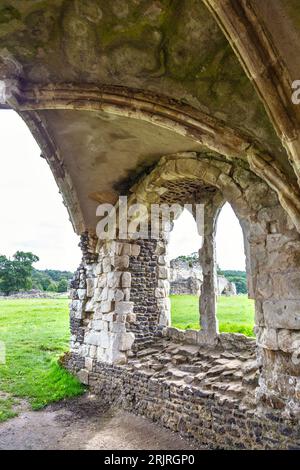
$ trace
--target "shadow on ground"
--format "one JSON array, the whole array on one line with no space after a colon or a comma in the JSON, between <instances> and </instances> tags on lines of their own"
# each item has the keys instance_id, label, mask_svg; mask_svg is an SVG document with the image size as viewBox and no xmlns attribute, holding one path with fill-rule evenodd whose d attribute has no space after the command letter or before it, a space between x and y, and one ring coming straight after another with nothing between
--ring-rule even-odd
<instances>
[{"instance_id":1,"label":"shadow on ground","mask_svg":"<svg viewBox=\"0 0 300 470\"><path fill-rule=\"evenodd\" d=\"M145 418L128 413L119 409L108 407L99 402L99 397L89 394L80 397L53 404L40 411L27 411L8 421L0 424L0 449L33 449L37 450L44 449L82 449L91 450L95 449L104 450L181 450L196 449L189 442L183 439L178 435Z\"/></svg>"}]
</instances>

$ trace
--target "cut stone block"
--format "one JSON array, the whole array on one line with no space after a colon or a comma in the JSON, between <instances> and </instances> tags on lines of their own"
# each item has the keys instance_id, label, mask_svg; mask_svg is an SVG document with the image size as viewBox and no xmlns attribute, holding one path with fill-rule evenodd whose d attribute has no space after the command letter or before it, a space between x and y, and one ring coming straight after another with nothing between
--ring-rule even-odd
<instances>
[{"instance_id":1,"label":"cut stone block","mask_svg":"<svg viewBox=\"0 0 300 470\"><path fill-rule=\"evenodd\" d=\"M108 313L112 311L112 302L110 301L102 301L100 305L100 311L103 313Z\"/></svg>"},{"instance_id":2,"label":"cut stone block","mask_svg":"<svg viewBox=\"0 0 300 470\"><path fill-rule=\"evenodd\" d=\"M93 359L89 357L86 357L85 360L85 369L89 370L87 371L92 371L93 367Z\"/></svg>"},{"instance_id":3,"label":"cut stone block","mask_svg":"<svg viewBox=\"0 0 300 470\"><path fill-rule=\"evenodd\" d=\"M122 286L123 288L127 288L131 287L131 273L129 272L124 272L122 275Z\"/></svg>"},{"instance_id":4,"label":"cut stone block","mask_svg":"<svg viewBox=\"0 0 300 470\"><path fill-rule=\"evenodd\" d=\"M276 329L272 328L257 328L257 342L258 346L271 350L278 350L278 342L277 333Z\"/></svg>"},{"instance_id":5,"label":"cut stone block","mask_svg":"<svg viewBox=\"0 0 300 470\"><path fill-rule=\"evenodd\" d=\"M87 294L87 290L85 289L79 289L77 290L78 298L79 300L83 300L85 299Z\"/></svg>"},{"instance_id":6,"label":"cut stone block","mask_svg":"<svg viewBox=\"0 0 300 470\"><path fill-rule=\"evenodd\" d=\"M77 375L79 380L82 384L88 385L89 381L89 371L86 369L81 369L78 373Z\"/></svg>"},{"instance_id":7,"label":"cut stone block","mask_svg":"<svg viewBox=\"0 0 300 470\"><path fill-rule=\"evenodd\" d=\"M87 302L84 309L86 313L87 312L94 312L96 308L97 304L96 306L96 300L92 298L92 299Z\"/></svg>"},{"instance_id":8,"label":"cut stone block","mask_svg":"<svg viewBox=\"0 0 300 470\"><path fill-rule=\"evenodd\" d=\"M300 353L300 331L295 331L283 329L278 331L278 348L287 353L294 353L295 351L299 351Z\"/></svg>"},{"instance_id":9,"label":"cut stone block","mask_svg":"<svg viewBox=\"0 0 300 470\"><path fill-rule=\"evenodd\" d=\"M115 303L115 313L120 314L128 314L133 312L134 303L132 302L121 301Z\"/></svg>"},{"instance_id":10,"label":"cut stone block","mask_svg":"<svg viewBox=\"0 0 300 470\"><path fill-rule=\"evenodd\" d=\"M159 266L158 269L158 277L161 279L167 279L168 277L168 270L167 268L163 266Z\"/></svg>"},{"instance_id":11,"label":"cut stone block","mask_svg":"<svg viewBox=\"0 0 300 470\"><path fill-rule=\"evenodd\" d=\"M106 273L110 272L111 270L111 258L108 256L103 258L103 272Z\"/></svg>"},{"instance_id":12,"label":"cut stone block","mask_svg":"<svg viewBox=\"0 0 300 470\"><path fill-rule=\"evenodd\" d=\"M97 282L97 279L95 278L90 278L88 279L87 280L87 297L92 297L94 294L95 287Z\"/></svg>"},{"instance_id":13,"label":"cut stone block","mask_svg":"<svg viewBox=\"0 0 300 470\"><path fill-rule=\"evenodd\" d=\"M115 347L121 351L127 351L131 349L133 343L135 338L134 334L130 332L127 332L120 335L115 339L114 343L114 347Z\"/></svg>"},{"instance_id":14,"label":"cut stone block","mask_svg":"<svg viewBox=\"0 0 300 470\"><path fill-rule=\"evenodd\" d=\"M129 266L129 256L127 255L123 255L119 256L114 256L112 263L116 269L123 270L123 269L127 269Z\"/></svg>"},{"instance_id":15,"label":"cut stone block","mask_svg":"<svg viewBox=\"0 0 300 470\"><path fill-rule=\"evenodd\" d=\"M112 299L116 301L120 301L124 300L124 293L121 289L117 289L114 293L114 299Z\"/></svg>"},{"instance_id":16,"label":"cut stone block","mask_svg":"<svg viewBox=\"0 0 300 470\"><path fill-rule=\"evenodd\" d=\"M272 328L289 329L296 330L300 330L300 300L270 300L263 303L263 310L265 322L266 326Z\"/></svg>"},{"instance_id":17,"label":"cut stone block","mask_svg":"<svg viewBox=\"0 0 300 470\"><path fill-rule=\"evenodd\" d=\"M131 247L131 255L136 257L139 256L141 248L140 245L134 244L132 244Z\"/></svg>"},{"instance_id":18,"label":"cut stone block","mask_svg":"<svg viewBox=\"0 0 300 470\"><path fill-rule=\"evenodd\" d=\"M119 287L120 283L120 279L122 274L122 272L114 271L107 274L107 283L108 287L112 288L116 289L115 288Z\"/></svg>"}]
</instances>

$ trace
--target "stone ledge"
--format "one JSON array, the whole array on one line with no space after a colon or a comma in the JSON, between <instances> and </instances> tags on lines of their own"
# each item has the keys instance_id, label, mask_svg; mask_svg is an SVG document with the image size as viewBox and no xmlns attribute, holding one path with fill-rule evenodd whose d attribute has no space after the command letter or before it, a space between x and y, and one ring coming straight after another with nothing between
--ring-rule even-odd
<instances>
[{"instance_id":1,"label":"stone ledge","mask_svg":"<svg viewBox=\"0 0 300 470\"><path fill-rule=\"evenodd\" d=\"M129 365L120 366L96 362L84 364L81 357L73 354L67 356L68 368L76 372L85 380L88 372L88 382L91 390L105 398L109 404L117 405L127 410L147 417L162 424L183 436L190 438L213 449L293 449L300 448L299 423L283 419L281 414L273 410L263 414L240 396L227 394L222 390L208 390L204 387L194 386L183 379L191 374L182 370L168 379L164 378L160 380L158 375L160 371L144 367L150 357L155 365L154 357L157 352L155 348L140 355L139 361L135 357ZM214 360L222 359L222 351L215 351L214 359L211 350L207 356ZM254 366L249 358L244 360L244 367L248 362L249 368L245 367L246 375ZM237 354L236 358L224 357L228 362L237 361L241 359ZM182 346L191 357L191 346ZM216 378L220 372L216 370L212 371L212 366L207 373L214 373ZM177 344L170 344L171 348L175 347L174 357L178 348ZM160 355L163 363L164 351L160 351ZM224 353L233 357L233 353ZM136 367L139 362L141 367Z\"/></svg>"},{"instance_id":2,"label":"stone ledge","mask_svg":"<svg viewBox=\"0 0 300 470\"><path fill-rule=\"evenodd\" d=\"M201 330L193 330L191 329L183 330L172 327L167 327L162 330L163 336L172 340L184 343L186 344L201 345L212 347L218 346L228 350L250 350L254 352L256 347L256 342L254 338L246 337L245 335L237 333L222 333L212 337L207 335Z\"/></svg>"}]
</instances>

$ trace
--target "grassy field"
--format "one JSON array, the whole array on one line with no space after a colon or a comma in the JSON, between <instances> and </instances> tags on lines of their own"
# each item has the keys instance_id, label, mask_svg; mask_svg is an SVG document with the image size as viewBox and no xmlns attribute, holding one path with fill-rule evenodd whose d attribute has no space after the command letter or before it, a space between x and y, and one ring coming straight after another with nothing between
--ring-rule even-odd
<instances>
[{"instance_id":1,"label":"grassy field","mask_svg":"<svg viewBox=\"0 0 300 470\"><path fill-rule=\"evenodd\" d=\"M242 333L248 336L254 336L253 332L254 322L254 304L253 300L248 299L247 295L239 295L230 297L222 296L218 297L217 312L217 317L219 321L219 327L221 332L229 332ZM182 329L199 329L199 316L198 309L199 299L197 296L187 295L171 295L172 326Z\"/></svg>"},{"instance_id":2,"label":"grassy field","mask_svg":"<svg viewBox=\"0 0 300 470\"><path fill-rule=\"evenodd\" d=\"M6 352L6 364L0 364L0 422L16 414L14 408L18 402L18 398L26 398L29 402L33 409L38 409L51 402L83 393L83 388L77 380L58 365L57 358L68 349L69 334L68 303L67 299L48 300L41 299L27 300L0 300L0 341L5 342Z\"/></svg>"},{"instance_id":3,"label":"grassy field","mask_svg":"<svg viewBox=\"0 0 300 470\"><path fill-rule=\"evenodd\" d=\"M6 352L6 364L0 364L0 422L15 415L19 399L25 398L33 409L38 409L53 401L57 401L65 397L77 396L83 392L83 388L76 379L58 365L57 360L62 353L68 350L69 332L68 299L5 300L0 300L0 341L5 342ZM234 297L220 297L218 301L218 317L221 331L244 333L249 336L253 335L254 313L253 303L244 295ZM181 295L171 297L172 311L172 325L182 329L190 328L199 329L198 312L198 300L196 296Z\"/></svg>"}]
</instances>

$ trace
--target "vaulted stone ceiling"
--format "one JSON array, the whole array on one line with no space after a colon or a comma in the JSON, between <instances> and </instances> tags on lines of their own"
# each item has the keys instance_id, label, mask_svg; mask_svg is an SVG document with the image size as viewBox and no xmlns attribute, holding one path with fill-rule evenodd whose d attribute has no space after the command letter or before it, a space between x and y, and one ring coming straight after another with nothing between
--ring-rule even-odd
<instances>
[{"instance_id":1,"label":"vaulted stone ceiling","mask_svg":"<svg viewBox=\"0 0 300 470\"><path fill-rule=\"evenodd\" d=\"M276 163L278 171L287 178L295 191L296 177L285 149L275 131L255 88L244 71L228 34L213 9L233 2L226 0L218 2L195 0L56 0L46 1L19 0L2 0L0 7L0 80L7 80L10 84L5 105L15 108L29 125L52 169L70 212L71 217L77 231L95 228L95 194L114 194L126 190L141 173L151 167L163 155L184 151L214 151L222 153L228 158L239 158L247 164L245 153L248 147L259 145L261 152ZM275 5L270 35L278 35L278 16L283 8L288 21L293 22L293 6L298 11L297 2L270 0ZM237 145L235 150L226 151L230 132L233 140L242 138L244 144ZM217 130L224 125L228 128L226 149L222 152L222 134ZM268 21L266 8L253 1L264 20ZM289 29L289 34L298 34L295 23ZM181 126L186 118L190 124L189 131ZM296 61L291 60L291 66L297 69ZM197 128L204 118L205 124Z\"/></svg>"}]
</instances>

